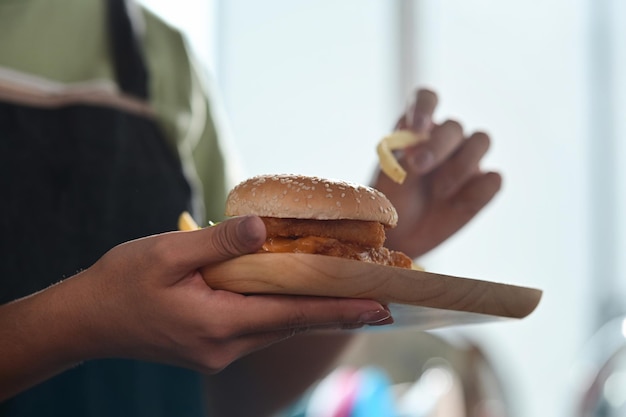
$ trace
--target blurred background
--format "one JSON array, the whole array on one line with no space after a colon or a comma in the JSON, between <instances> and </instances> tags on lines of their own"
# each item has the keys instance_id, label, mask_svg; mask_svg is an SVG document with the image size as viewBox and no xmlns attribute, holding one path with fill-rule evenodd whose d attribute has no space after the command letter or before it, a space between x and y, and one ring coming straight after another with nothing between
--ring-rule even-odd
<instances>
[{"instance_id":1,"label":"blurred background","mask_svg":"<svg viewBox=\"0 0 626 417\"><path fill-rule=\"evenodd\" d=\"M468 130L485 129L494 141L484 167L502 172L504 179L503 191L469 226L421 261L431 271L541 288L545 294L537 310L525 320L437 331L443 337L461 334L477 343L498 372L514 416L573 416L597 366L620 345L626 328L620 318L626 306L626 230L621 214L626 206L626 149L623 144L626 132L626 3L616 0L506 0L406 0L262 0L143 0L146 6L182 30L220 92L235 142L232 151L238 156L241 176L295 172L367 183L376 164L375 144L394 124L415 88L422 86L436 90L441 97L436 119L457 118ZM608 401L615 410L626 403L626 394L615 395L615 381L600 384L592 401Z\"/></svg>"}]
</instances>

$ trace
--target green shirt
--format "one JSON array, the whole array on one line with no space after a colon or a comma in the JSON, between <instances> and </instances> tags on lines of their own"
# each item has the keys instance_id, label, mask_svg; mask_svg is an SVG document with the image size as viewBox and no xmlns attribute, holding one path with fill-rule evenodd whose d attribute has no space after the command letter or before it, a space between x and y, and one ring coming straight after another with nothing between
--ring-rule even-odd
<instances>
[{"instance_id":1,"label":"green shirt","mask_svg":"<svg viewBox=\"0 0 626 417\"><path fill-rule=\"evenodd\" d=\"M202 225L209 220L219 221L223 218L224 205L228 184L223 150L218 139L218 126L214 104L209 101L208 77L203 77L190 56L188 47L180 33L146 10L136 5L137 22L149 72L151 105L156 114L157 121L184 164L186 175L195 192L195 218ZM10 81L11 77L26 75L31 80L65 88L97 83L115 89L114 74L107 36L105 4L103 0L0 0L0 80Z\"/></svg>"}]
</instances>

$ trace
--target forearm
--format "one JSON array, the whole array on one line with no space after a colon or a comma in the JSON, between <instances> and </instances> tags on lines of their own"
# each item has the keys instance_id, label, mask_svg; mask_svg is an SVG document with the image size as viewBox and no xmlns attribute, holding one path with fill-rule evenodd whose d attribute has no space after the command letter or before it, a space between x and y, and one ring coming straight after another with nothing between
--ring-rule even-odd
<instances>
[{"instance_id":1,"label":"forearm","mask_svg":"<svg viewBox=\"0 0 626 417\"><path fill-rule=\"evenodd\" d=\"M86 301L87 293L81 289L82 284L79 279L72 278L28 297L0 306L0 401L15 395L75 365L88 356L89 349L84 329L89 327L85 317L80 310L79 304Z\"/></svg>"},{"instance_id":2,"label":"forearm","mask_svg":"<svg viewBox=\"0 0 626 417\"><path fill-rule=\"evenodd\" d=\"M317 380L331 370L336 360L353 338L351 334L343 332L301 335L256 352L233 363L219 374L208 377L209 402L211 411L216 415L243 416L268 416L291 403Z\"/></svg>"}]
</instances>

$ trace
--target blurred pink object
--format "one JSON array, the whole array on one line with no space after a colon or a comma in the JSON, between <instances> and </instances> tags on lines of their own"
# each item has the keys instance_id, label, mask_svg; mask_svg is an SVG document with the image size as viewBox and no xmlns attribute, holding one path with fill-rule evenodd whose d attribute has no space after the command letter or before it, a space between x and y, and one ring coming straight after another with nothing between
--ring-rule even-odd
<instances>
[{"instance_id":1,"label":"blurred pink object","mask_svg":"<svg viewBox=\"0 0 626 417\"><path fill-rule=\"evenodd\" d=\"M350 417L358 388L358 371L350 367L342 367L336 369L323 379L315 389L309 401L306 417Z\"/></svg>"}]
</instances>

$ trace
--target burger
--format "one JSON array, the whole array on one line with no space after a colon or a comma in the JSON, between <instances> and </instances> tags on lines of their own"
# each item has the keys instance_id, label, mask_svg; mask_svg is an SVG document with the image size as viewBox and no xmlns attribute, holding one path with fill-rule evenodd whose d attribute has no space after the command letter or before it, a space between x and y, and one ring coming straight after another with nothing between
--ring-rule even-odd
<instances>
[{"instance_id":1,"label":"burger","mask_svg":"<svg viewBox=\"0 0 626 417\"><path fill-rule=\"evenodd\" d=\"M262 219L267 229L267 239L260 252L267 253L300 253L324 255L404 268L412 268L412 260L403 253L385 248L386 230L397 225L398 216L394 207L385 195L373 188L347 182L300 175L264 175L251 178L239 184L229 193L226 204L226 216L257 215Z\"/></svg>"}]
</instances>

